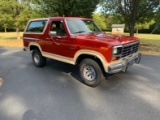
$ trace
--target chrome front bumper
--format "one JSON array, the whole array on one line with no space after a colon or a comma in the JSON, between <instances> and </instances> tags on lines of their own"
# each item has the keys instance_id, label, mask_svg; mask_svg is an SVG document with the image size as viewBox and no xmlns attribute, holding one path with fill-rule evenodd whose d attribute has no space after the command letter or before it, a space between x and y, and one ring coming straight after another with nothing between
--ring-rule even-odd
<instances>
[{"instance_id":1,"label":"chrome front bumper","mask_svg":"<svg viewBox=\"0 0 160 120\"><path fill-rule=\"evenodd\" d=\"M108 73L116 73L121 71L126 72L128 67L132 66L134 63L140 64L139 63L141 60L141 53L139 53L135 55L127 58L124 58L124 60L122 62L114 64L108 66Z\"/></svg>"}]
</instances>

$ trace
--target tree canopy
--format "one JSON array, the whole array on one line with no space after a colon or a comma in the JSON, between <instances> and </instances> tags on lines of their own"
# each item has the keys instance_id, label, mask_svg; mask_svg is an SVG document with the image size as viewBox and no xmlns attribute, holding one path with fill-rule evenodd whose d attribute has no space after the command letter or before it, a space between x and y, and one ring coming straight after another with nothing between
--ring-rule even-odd
<instances>
[{"instance_id":1,"label":"tree canopy","mask_svg":"<svg viewBox=\"0 0 160 120\"><path fill-rule=\"evenodd\" d=\"M105 16L102 15L97 13L94 13L93 15L93 19L98 26L103 30L106 30L107 28L106 23Z\"/></svg>"},{"instance_id":2,"label":"tree canopy","mask_svg":"<svg viewBox=\"0 0 160 120\"><path fill-rule=\"evenodd\" d=\"M139 24L144 24L145 22L149 22L151 20L155 17L155 13L157 10L159 4L159 0L111 0L102 0L102 2L101 4L103 8L103 12L105 13L109 13L114 15L118 15L122 16L125 23L129 30L130 34L130 36L134 36L134 28L136 23Z\"/></svg>"},{"instance_id":3,"label":"tree canopy","mask_svg":"<svg viewBox=\"0 0 160 120\"><path fill-rule=\"evenodd\" d=\"M96 8L96 7L99 2L99 0L41 0L35 3L38 3L36 4L42 5L43 8L49 16L59 15L60 16L78 16L87 17L91 17L92 13Z\"/></svg>"},{"instance_id":4,"label":"tree canopy","mask_svg":"<svg viewBox=\"0 0 160 120\"><path fill-rule=\"evenodd\" d=\"M26 24L29 19L34 18L40 16L33 10L32 10L28 2L21 2L14 0L0 0L0 26L2 26L5 30L6 32L8 27L10 29L15 29L19 28L24 29L24 28Z\"/></svg>"},{"instance_id":5,"label":"tree canopy","mask_svg":"<svg viewBox=\"0 0 160 120\"><path fill-rule=\"evenodd\" d=\"M128 28L126 28L130 31L130 35L133 36L134 34L134 28L139 29L144 28L144 26L150 25L147 23L152 23L151 20L155 21L157 27L160 23L159 21L160 15L160 6L158 9L159 1L160 0L0 0L0 30L2 30L6 31L9 29L14 29L18 31L18 29L19 29L23 30L29 19L46 17L59 16L67 16L88 17L92 17L96 22L103 30L107 29L111 29L111 25L117 23L125 23ZM101 15L99 14L93 13L98 6L101 6L103 9L103 13L105 13L105 15Z\"/></svg>"},{"instance_id":6,"label":"tree canopy","mask_svg":"<svg viewBox=\"0 0 160 120\"><path fill-rule=\"evenodd\" d=\"M99 0L0 0L0 28L4 27L3 28L6 32L8 28L9 29L24 29L25 26L28 20L31 19L41 17L63 16L68 16L87 17L91 17L99 2Z\"/></svg>"}]
</instances>

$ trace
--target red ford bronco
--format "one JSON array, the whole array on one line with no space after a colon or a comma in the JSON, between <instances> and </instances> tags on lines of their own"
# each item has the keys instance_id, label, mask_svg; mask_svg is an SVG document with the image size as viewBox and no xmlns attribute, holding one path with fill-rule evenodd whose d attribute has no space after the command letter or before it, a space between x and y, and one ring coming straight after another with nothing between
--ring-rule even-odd
<instances>
[{"instance_id":1,"label":"red ford bronco","mask_svg":"<svg viewBox=\"0 0 160 120\"><path fill-rule=\"evenodd\" d=\"M24 49L32 52L32 59L34 64L38 67L43 67L46 62L46 58L49 58L74 65L79 64L79 70L81 79L88 85L94 87L98 86L102 80L105 73L111 74L122 71L126 72L127 68L135 63L139 63L142 55L138 51L139 45L140 43L138 38L126 36L117 36L103 33L100 29L94 22L92 19L85 18L65 17L52 17L48 18L36 19L29 21L28 25L27 25L23 35Z\"/></svg>"}]
</instances>

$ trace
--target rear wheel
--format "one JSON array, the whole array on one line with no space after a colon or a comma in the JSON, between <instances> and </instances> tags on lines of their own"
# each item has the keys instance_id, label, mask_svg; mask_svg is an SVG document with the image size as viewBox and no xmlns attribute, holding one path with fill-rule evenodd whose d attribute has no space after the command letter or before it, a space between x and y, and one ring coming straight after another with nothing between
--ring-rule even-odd
<instances>
[{"instance_id":1,"label":"rear wheel","mask_svg":"<svg viewBox=\"0 0 160 120\"><path fill-rule=\"evenodd\" d=\"M86 84L89 86L94 87L98 86L101 82L103 78L103 74L101 69L98 63L95 61L91 59L84 59L80 64L79 70L80 72L80 76L81 78L85 83Z\"/></svg>"},{"instance_id":2,"label":"rear wheel","mask_svg":"<svg viewBox=\"0 0 160 120\"><path fill-rule=\"evenodd\" d=\"M46 58L42 56L42 55L39 50L35 49L34 49L32 53L32 59L35 66L39 67L43 67L46 63Z\"/></svg>"}]
</instances>

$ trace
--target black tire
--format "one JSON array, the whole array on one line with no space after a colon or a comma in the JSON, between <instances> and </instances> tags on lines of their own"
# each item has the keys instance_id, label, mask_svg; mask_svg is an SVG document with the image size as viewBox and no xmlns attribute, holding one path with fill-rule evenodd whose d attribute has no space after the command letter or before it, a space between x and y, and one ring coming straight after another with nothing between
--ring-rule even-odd
<instances>
[{"instance_id":1,"label":"black tire","mask_svg":"<svg viewBox=\"0 0 160 120\"><path fill-rule=\"evenodd\" d=\"M32 59L35 66L39 67L43 67L46 63L46 58L42 56L41 52L39 50L35 49L32 51Z\"/></svg>"},{"instance_id":2,"label":"black tire","mask_svg":"<svg viewBox=\"0 0 160 120\"><path fill-rule=\"evenodd\" d=\"M85 84L92 87L96 87L100 84L104 77L103 76L102 70L97 62L91 59L87 59L89 58L82 60L79 67L80 76L82 80L83 80Z\"/></svg>"}]
</instances>

